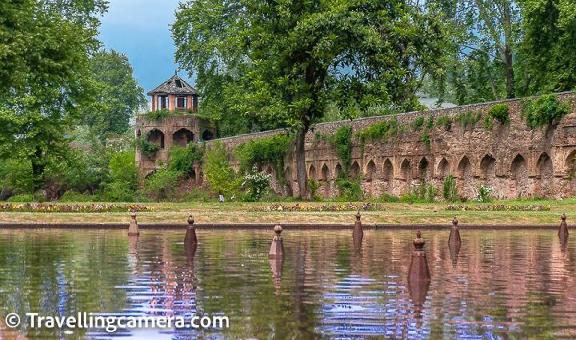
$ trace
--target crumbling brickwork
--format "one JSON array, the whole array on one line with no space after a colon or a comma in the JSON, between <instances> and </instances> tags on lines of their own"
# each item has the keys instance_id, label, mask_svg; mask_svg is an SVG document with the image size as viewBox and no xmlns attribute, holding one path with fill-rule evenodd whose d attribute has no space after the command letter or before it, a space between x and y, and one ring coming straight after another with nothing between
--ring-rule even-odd
<instances>
[{"instance_id":1,"label":"crumbling brickwork","mask_svg":"<svg viewBox=\"0 0 576 340\"><path fill-rule=\"evenodd\" d=\"M569 104L572 113L564 117L558 125L545 128L530 129L521 115L522 100L512 100L500 101L509 107L510 122L503 125L495 121L492 127L485 127L481 118L475 125L466 127L455 122L449 130L437 126L429 130L430 144L423 142L419 131L407 131L392 139L382 142L363 143L354 139L350 175L358 174L361 179L363 191L368 195L376 196L386 193L397 196L406 193L425 182L434 185L441 190L445 176L455 176L459 193L463 197L472 198L476 196L480 185L486 185L492 188L494 197L509 198L534 196L543 197L566 197L576 195L576 93L558 94L560 100ZM306 137L306 165L309 178L319 182L318 194L327 197L338 195L336 180L342 169L342 162L330 142L315 138L316 134L332 135L340 126L348 125L356 132L373 124L391 119L397 119L399 123L409 126L418 116L433 117L449 116L455 119L459 114L468 112L479 113L484 117L495 103L484 103L447 109L408 113L392 116L384 116L318 124ZM274 190L285 195L298 195L294 156L288 156L283 175L287 181L273 181ZM286 132L282 130L264 132L220 139L230 150L247 141ZM274 172L274 167L262 166L263 170ZM232 159L233 166L237 169L239 165ZM170 128L171 134L176 126Z\"/></svg>"}]
</instances>

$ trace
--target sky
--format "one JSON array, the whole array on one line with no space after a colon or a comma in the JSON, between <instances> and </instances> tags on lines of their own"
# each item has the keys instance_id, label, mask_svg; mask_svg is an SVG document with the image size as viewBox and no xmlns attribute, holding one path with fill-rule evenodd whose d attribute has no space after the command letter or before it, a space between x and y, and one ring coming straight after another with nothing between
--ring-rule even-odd
<instances>
[{"instance_id":1,"label":"sky","mask_svg":"<svg viewBox=\"0 0 576 340\"><path fill-rule=\"evenodd\" d=\"M109 9L101 21L100 38L106 49L113 49L127 55L134 70L134 76L147 93L151 90L172 76L177 68L174 59L175 48L170 31L170 25L175 21L175 12L180 0L110 0ZM179 71L179 75L188 80L184 71Z\"/></svg>"}]
</instances>

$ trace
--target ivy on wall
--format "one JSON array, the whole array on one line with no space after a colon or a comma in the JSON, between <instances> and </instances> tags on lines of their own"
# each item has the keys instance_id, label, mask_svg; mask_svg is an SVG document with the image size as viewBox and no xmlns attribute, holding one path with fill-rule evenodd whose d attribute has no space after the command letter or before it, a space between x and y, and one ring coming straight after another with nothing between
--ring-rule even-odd
<instances>
[{"instance_id":1,"label":"ivy on wall","mask_svg":"<svg viewBox=\"0 0 576 340\"><path fill-rule=\"evenodd\" d=\"M522 115L528 126L532 129L540 127L555 125L559 123L562 118L570 112L568 104L562 102L554 95L545 95L534 99L529 99L524 101L522 105Z\"/></svg>"},{"instance_id":2,"label":"ivy on wall","mask_svg":"<svg viewBox=\"0 0 576 340\"><path fill-rule=\"evenodd\" d=\"M335 148L338 156L342 162L343 174L346 177L351 166L352 160L352 138L353 134L352 127L348 126L343 126L338 128L333 136L330 137L329 141Z\"/></svg>"},{"instance_id":3,"label":"ivy on wall","mask_svg":"<svg viewBox=\"0 0 576 340\"><path fill-rule=\"evenodd\" d=\"M249 171L254 165L271 164L275 165L276 177L280 180L284 178L283 174L284 170L284 161L293 142L293 137L281 134L270 137L252 140L236 147L235 154L240 163L241 171Z\"/></svg>"}]
</instances>

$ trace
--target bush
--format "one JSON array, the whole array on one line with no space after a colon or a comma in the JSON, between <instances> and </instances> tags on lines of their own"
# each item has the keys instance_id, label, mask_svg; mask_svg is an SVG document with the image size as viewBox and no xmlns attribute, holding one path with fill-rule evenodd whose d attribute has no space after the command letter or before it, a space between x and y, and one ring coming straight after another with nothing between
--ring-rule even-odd
<instances>
[{"instance_id":1,"label":"bush","mask_svg":"<svg viewBox=\"0 0 576 340\"><path fill-rule=\"evenodd\" d=\"M430 149L431 147L431 138L428 132L423 132L421 136L420 141L425 145L427 149Z\"/></svg>"},{"instance_id":2,"label":"bush","mask_svg":"<svg viewBox=\"0 0 576 340\"><path fill-rule=\"evenodd\" d=\"M412 188L409 193L401 196L399 201L406 203L429 203L434 202L438 191L433 184L425 182Z\"/></svg>"},{"instance_id":3,"label":"bush","mask_svg":"<svg viewBox=\"0 0 576 340\"><path fill-rule=\"evenodd\" d=\"M251 171L246 173L243 179L242 187L246 189L246 194L244 198L246 201L253 202L259 201L267 192L269 188L270 184L271 175L265 172L259 172L255 165L251 170Z\"/></svg>"},{"instance_id":4,"label":"bush","mask_svg":"<svg viewBox=\"0 0 576 340\"><path fill-rule=\"evenodd\" d=\"M151 111L145 114L145 118L148 120L153 121L157 121L166 118L172 114L166 109L160 109L162 110L152 111Z\"/></svg>"},{"instance_id":5,"label":"bush","mask_svg":"<svg viewBox=\"0 0 576 340\"><path fill-rule=\"evenodd\" d=\"M148 158L153 158L160 149L160 146L154 143L150 142L147 138L140 137L136 139L136 146L140 151L140 152Z\"/></svg>"},{"instance_id":6,"label":"bush","mask_svg":"<svg viewBox=\"0 0 576 340\"><path fill-rule=\"evenodd\" d=\"M18 194L20 195L15 195L9 198L7 202L22 203L34 202L36 201L34 195L32 194Z\"/></svg>"},{"instance_id":7,"label":"bush","mask_svg":"<svg viewBox=\"0 0 576 340\"><path fill-rule=\"evenodd\" d=\"M469 111L466 112L458 114L456 118L460 125L463 129L474 128L477 123L481 120L481 115L480 113L476 113Z\"/></svg>"},{"instance_id":8,"label":"bush","mask_svg":"<svg viewBox=\"0 0 576 340\"><path fill-rule=\"evenodd\" d=\"M317 196L317 190L318 190L320 186L318 182L317 181L312 179L308 179L307 184L308 189L310 194L310 197L315 200L320 200L320 197Z\"/></svg>"},{"instance_id":9,"label":"bush","mask_svg":"<svg viewBox=\"0 0 576 340\"><path fill-rule=\"evenodd\" d=\"M359 180L349 180L341 178L336 180L336 184L339 190L340 194L340 199L347 201L363 201L363 191Z\"/></svg>"},{"instance_id":10,"label":"bush","mask_svg":"<svg viewBox=\"0 0 576 340\"><path fill-rule=\"evenodd\" d=\"M492 194L493 190L492 188L487 186L482 185L479 187L478 194L476 198L477 202L487 203L491 201L492 199Z\"/></svg>"},{"instance_id":11,"label":"bush","mask_svg":"<svg viewBox=\"0 0 576 340\"><path fill-rule=\"evenodd\" d=\"M202 160L204 153L204 148L198 144L190 143L185 147L177 146L173 146L170 151L170 156L168 164L168 170L173 171L180 172L189 176L192 174L194 162L198 162Z\"/></svg>"},{"instance_id":12,"label":"bush","mask_svg":"<svg viewBox=\"0 0 576 340\"><path fill-rule=\"evenodd\" d=\"M182 175L182 173L176 171L172 171L165 168L162 168L157 171L146 180L144 186L144 192L150 197L156 200L161 200L166 199L173 196L177 189L178 182Z\"/></svg>"},{"instance_id":13,"label":"bush","mask_svg":"<svg viewBox=\"0 0 576 340\"><path fill-rule=\"evenodd\" d=\"M425 117L423 116L418 116L412 121L411 126L414 132L415 131L419 131L424 125L425 121Z\"/></svg>"},{"instance_id":14,"label":"bush","mask_svg":"<svg viewBox=\"0 0 576 340\"><path fill-rule=\"evenodd\" d=\"M32 173L32 167L30 161L19 159L7 159L0 162L0 189L7 189L16 194L29 193L34 190L34 177Z\"/></svg>"},{"instance_id":15,"label":"bush","mask_svg":"<svg viewBox=\"0 0 576 340\"><path fill-rule=\"evenodd\" d=\"M456 182L456 180L451 174L444 179L443 186L443 196L446 201L451 202L457 202L459 199Z\"/></svg>"},{"instance_id":16,"label":"bush","mask_svg":"<svg viewBox=\"0 0 576 340\"><path fill-rule=\"evenodd\" d=\"M446 131L450 131L452 126L453 121L451 117L444 115L446 116L441 116L436 119L435 124L436 127L443 127Z\"/></svg>"},{"instance_id":17,"label":"bush","mask_svg":"<svg viewBox=\"0 0 576 340\"><path fill-rule=\"evenodd\" d=\"M398 123L396 119L392 120L389 120L377 123L367 127L359 131L355 134L357 138L361 140L363 143L369 141L385 141L389 138L398 134Z\"/></svg>"},{"instance_id":18,"label":"bush","mask_svg":"<svg viewBox=\"0 0 576 340\"><path fill-rule=\"evenodd\" d=\"M509 123L510 122L509 111L508 105L504 104L497 104L493 106L489 110L488 114L491 118L496 119L500 124L504 125Z\"/></svg>"},{"instance_id":19,"label":"bush","mask_svg":"<svg viewBox=\"0 0 576 340\"><path fill-rule=\"evenodd\" d=\"M400 201L399 197L392 195L388 193L384 193L377 198L377 201L380 202L390 202L388 203L398 202Z\"/></svg>"},{"instance_id":20,"label":"bush","mask_svg":"<svg viewBox=\"0 0 576 340\"><path fill-rule=\"evenodd\" d=\"M134 152L132 151L122 151L113 154L108 165L108 182L105 184L103 196L106 201L119 202L133 202L138 200L138 170L135 163Z\"/></svg>"},{"instance_id":21,"label":"bush","mask_svg":"<svg viewBox=\"0 0 576 340\"><path fill-rule=\"evenodd\" d=\"M223 143L219 142L206 152L203 164L203 173L211 189L215 193L222 194L226 197L229 198L238 194L241 182L229 163L226 149Z\"/></svg>"},{"instance_id":22,"label":"bush","mask_svg":"<svg viewBox=\"0 0 576 340\"><path fill-rule=\"evenodd\" d=\"M555 95L546 95L540 97L535 100L528 100L523 103L522 115L526 121L528 126L532 129L539 127L554 125L558 124L562 118L570 112L569 106L565 103L560 102Z\"/></svg>"}]
</instances>

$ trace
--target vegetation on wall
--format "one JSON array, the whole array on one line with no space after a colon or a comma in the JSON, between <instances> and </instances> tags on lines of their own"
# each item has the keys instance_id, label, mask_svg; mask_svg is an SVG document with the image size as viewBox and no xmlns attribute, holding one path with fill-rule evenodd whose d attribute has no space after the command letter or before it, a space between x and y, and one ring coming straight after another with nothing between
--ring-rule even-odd
<instances>
[{"instance_id":1,"label":"vegetation on wall","mask_svg":"<svg viewBox=\"0 0 576 340\"><path fill-rule=\"evenodd\" d=\"M271 137L255 139L240 145L235 150L235 154L239 161L241 170L243 172L251 170L254 165L259 165L270 164L274 165L277 177L279 179L283 178L284 168L284 162L290 148L293 143L293 139L290 135L280 134Z\"/></svg>"},{"instance_id":2,"label":"vegetation on wall","mask_svg":"<svg viewBox=\"0 0 576 340\"><path fill-rule=\"evenodd\" d=\"M204 155L205 149L205 144L190 143L185 147L177 146L173 146L170 151L170 155L168 167L168 170L179 172L188 176L192 174L193 170L194 163L202 160Z\"/></svg>"},{"instance_id":3,"label":"vegetation on wall","mask_svg":"<svg viewBox=\"0 0 576 340\"><path fill-rule=\"evenodd\" d=\"M445 178L443 182L443 196L446 201L451 202L455 202L459 200L458 192L457 190L456 179L451 175L450 175L446 177Z\"/></svg>"},{"instance_id":4,"label":"vegetation on wall","mask_svg":"<svg viewBox=\"0 0 576 340\"><path fill-rule=\"evenodd\" d=\"M339 191L340 197L341 200L352 202L363 201L364 195L361 184L360 179L355 179L349 180L344 178L340 178L336 180L336 184Z\"/></svg>"},{"instance_id":5,"label":"vegetation on wall","mask_svg":"<svg viewBox=\"0 0 576 340\"><path fill-rule=\"evenodd\" d=\"M421 115L419 115L411 122L411 126L413 131L420 131L424 125L425 123L425 117Z\"/></svg>"},{"instance_id":6,"label":"vegetation on wall","mask_svg":"<svg viewBox=\"0 0 576 340\"><path fill-rule=\"evenodd\" d=\"M481 113L474 112L470 111L465 111L467 112L460 113L456 116L456 120L459 124L462 129L473 129L477 123L481 120Z\"/></svg>"},{"instance_id":7,"label":"vegetation on wall","mask_svg":"<svg viewBox=\"0 0 576 340\"><path fill-rule=\"evenodd\" d=\"M435 121L435 126L437 127L441 127L446 131L450 131L452 127L453 121L452 117L451 117L447 115L445 115L438 117Z\"/></svg>"},{"instance_id":8,"label":"vegetation on wall","mask_svg":"<svg viewBox=\"0 0 576 340\"><path fill-rule=\"evenodd\" d=\"M510 122L509 109L508 104L498 104L494 105L489 109L488 113L485 117L484 122L484 127L489 130L492 129L494 120L498 121L501 125L505 125Z\"/></svg>"},{"instance_id":9,"label":"vegetation on wall","mask_svg":"<svg viewBox=\"0 0 576 340\"><path fill-rule=\"evenodd\" d=\"M352 127L348 126L342 126L336 130L333 136L331 136L330 141L335 148L338 156L342 162L342 168L343 172L342 175L347 176L349 170L352 162L352 138L353 134Z\"/></svg>"},{"instance_id":10,"label":"vegetation on wall","mask_svg":"<svg viewBox=\"0 0 576 340\"><path fill-rule=\"evenodd\" d=\"M138 137L135 142L136 146L140 151L145 156L150 159L153 158L160 149L159 145L148 140L147 136L145 137Z\"/></svg>"},{"instance_id":11,"label":"vegetation on wall","mask_svg":"<svg viewBox=\"0 0 576 340\"><path fill-rule=\"evenodd\" d=\"M384 142L388 140L393 137L397 136L399 132L399 124L396 119L392 119L373 124L359 131L355 134L358 139L363 143L370 142Z\"/></svg>"},{"instance_id":12,"label":"vegetation on wall","mask_svg":"<svg viewBox=\"0 0 576 340\"><path fill-rule=\"evenodd\" d=\"M151 111L147 112L144 116L146 120L153 121L159 121L168 117L172 114L166 109L160 109L162 110Z\"/></svg>"},{"instance_id":13,"label":"vegetation on wall","mask_svg":"<svg viewBox=\"0 0 576 340\"><path fill-rule=\"evenodd\" d=\"M528 125L532 130L539 127L552 126L558 124L562 118L570 112L568 104L561 102L556 96L551 94L552 95L547 95L541 96L535 99L529 99L524 101L522 107L522 115Z\"/></svg>"}]
</instances>

